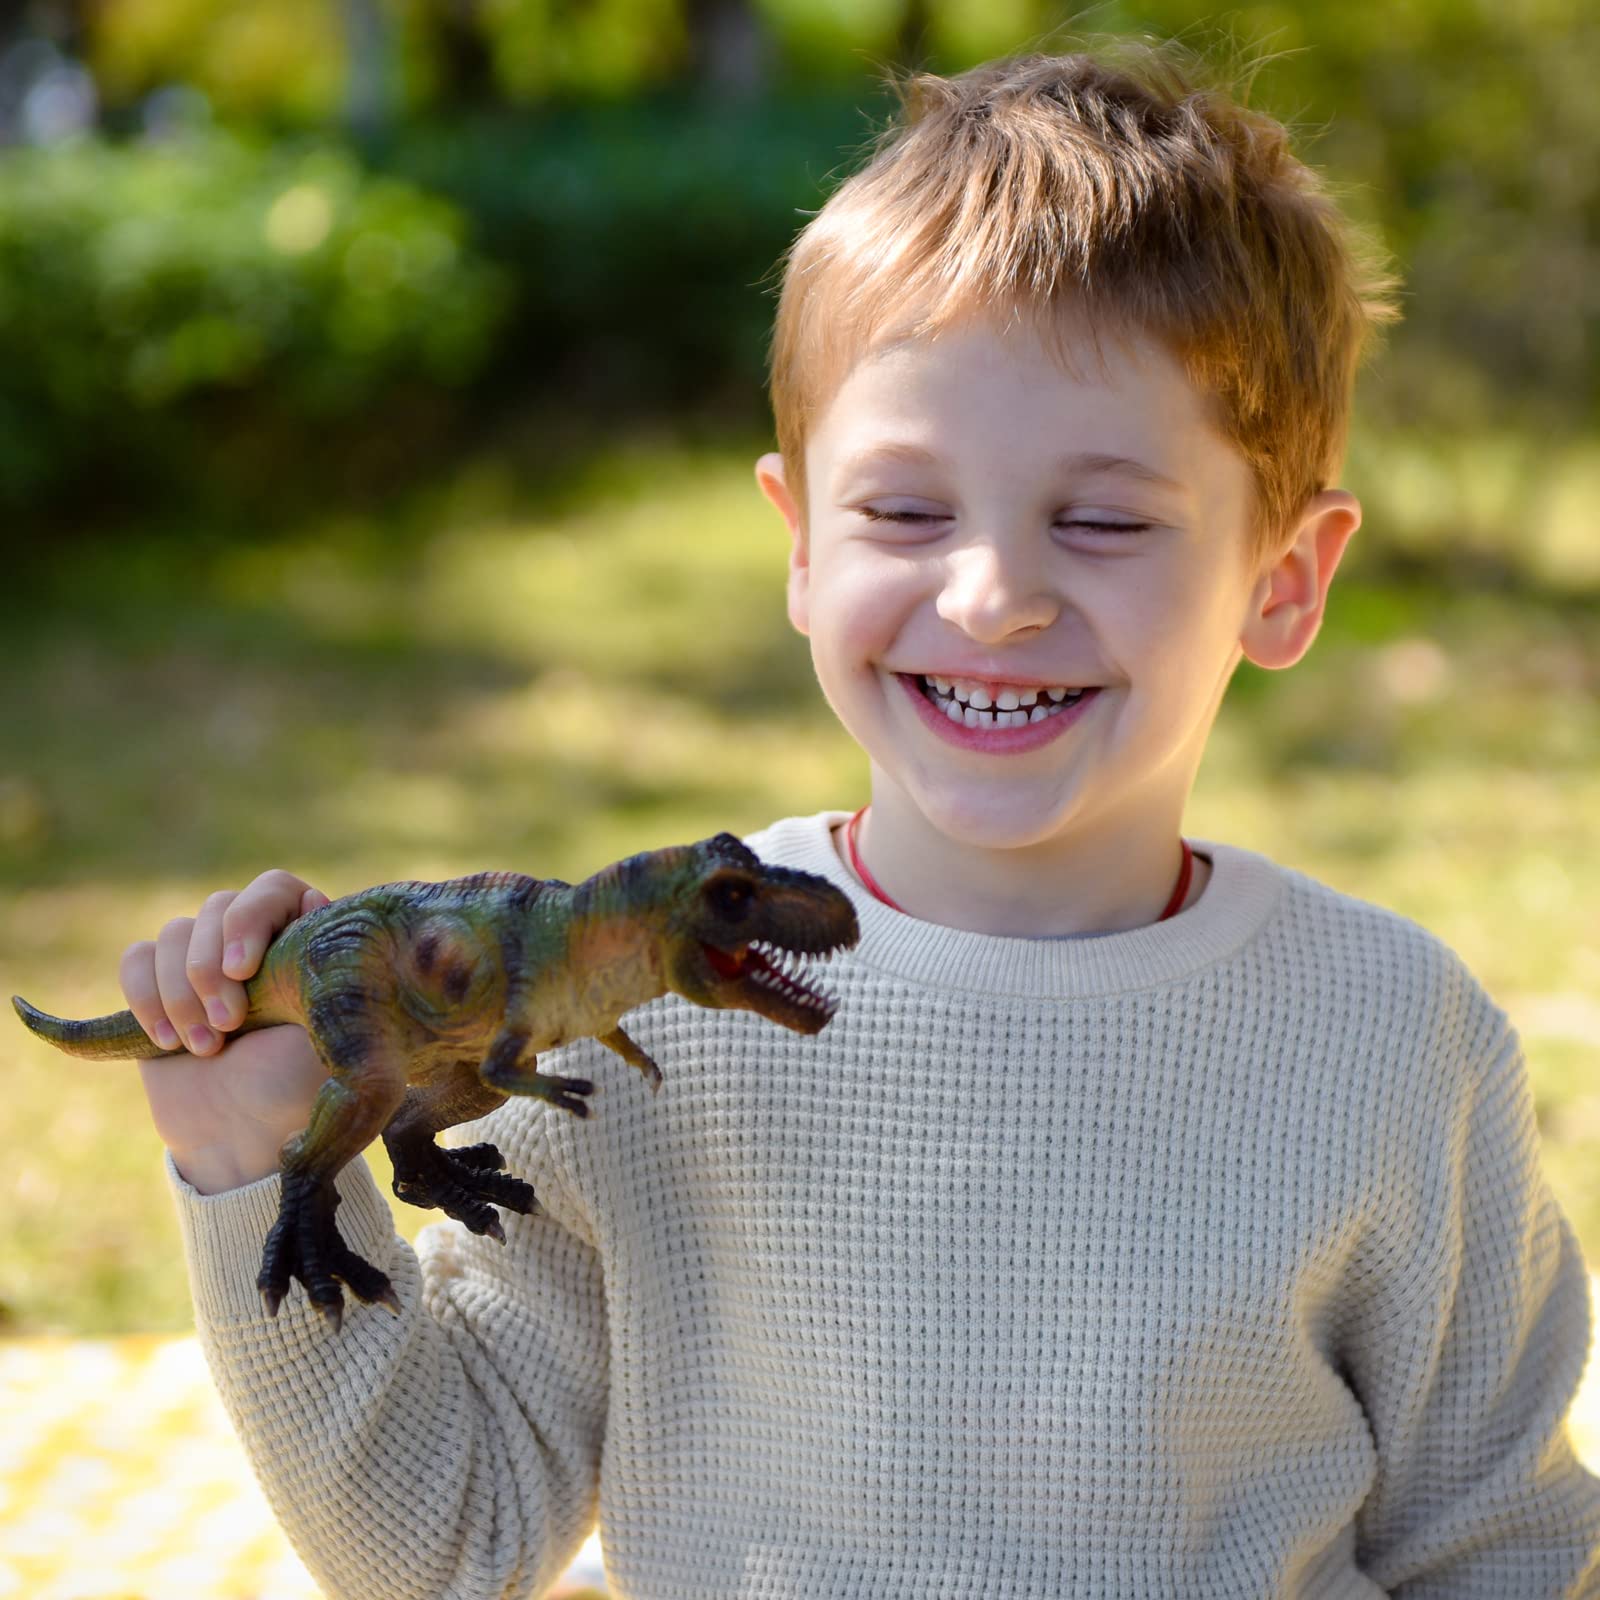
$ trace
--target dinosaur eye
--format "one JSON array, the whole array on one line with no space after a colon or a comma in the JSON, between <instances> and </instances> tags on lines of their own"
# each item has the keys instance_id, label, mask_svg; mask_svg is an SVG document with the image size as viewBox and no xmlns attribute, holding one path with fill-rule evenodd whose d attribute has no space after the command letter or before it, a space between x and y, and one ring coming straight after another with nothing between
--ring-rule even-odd
<instances>
[{"instance_id":1,"label":"dinosaur eye","mask_svg":"<svg viewBox=\"0 0 1600 1600\"><path fill-rule=\"evenodd\" d=\"M709 886L707 893L707 899L712 908L721 916L733 919L741 918L748 908L752 892L747 884L726 879L720 879Z\"/></svg>"}]
</instances>

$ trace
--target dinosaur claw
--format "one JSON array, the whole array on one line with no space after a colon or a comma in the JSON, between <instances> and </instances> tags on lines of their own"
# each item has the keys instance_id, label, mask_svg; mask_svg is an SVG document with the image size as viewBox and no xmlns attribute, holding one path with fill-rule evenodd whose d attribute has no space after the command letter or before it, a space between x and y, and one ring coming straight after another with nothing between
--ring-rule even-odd
<instances>
[{"instance_id":1,"label":"dinosaur claw","mask_svg":"<svg viewBox=\"0 0 1600 1600\"><path fill-rule=\"evenodd\" d=\"M438 1207L476 1234L491 1236L503 1245L507 1239L495 1205L525 1215L535 1210L533 1186L500 1170L505 1163L493 1145L458 1148L438 1147L430 1141L419 1140L390 1148L396 1171L395 1194L411 1203L424 1207Z\"/></svg>"},{"instance_id":2,"label":"dinosaur claw","mask_svg":"<svg viewBox=\"0 0 1600 1600\"><path fill-rule=\"evenodd\" d=\"M401 1315L401 1307L399 1299L391 1283L376 1297L376 1303L384 1306L397 1316Z\"/></svg>"},{"instance_id":3,"label":"dinosaur claw","mask_svg":"<svg viewBox=\"0 0 1600 1600\"><path fill-rule=\"evenodd\" d=\"M268 1235L257 1284L266 1314L275 1319L293 1281L301 1283L311 1306L335 1336L342 1330L345 1302L338 1279L363 1303L382 1302L398 1313L400 1306L387 1276L347 1247L332 1218L340 1198L331 1186L302 1178L285 1182L279 1216Z\"/></svg>"},{"instance_id":4,"label":"dinosaur claw","mask_svg":"<svg viewBox=\"0 0 1600 1600\"><path fill-rule=\"evenodd\" d=\"M504 1167L504 1159L495 1145L491 1143L449 1148L449 1153L455 1162L477 1169L495 1171Z\"/></svg>"}]
</instances>

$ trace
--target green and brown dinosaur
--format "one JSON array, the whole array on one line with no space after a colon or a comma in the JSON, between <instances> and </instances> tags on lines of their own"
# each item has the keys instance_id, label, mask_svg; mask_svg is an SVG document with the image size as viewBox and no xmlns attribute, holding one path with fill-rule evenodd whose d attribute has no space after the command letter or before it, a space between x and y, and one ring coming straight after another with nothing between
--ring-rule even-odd
<instances>
[{"instance_id":1,"label":"green and brown dinosaur","mask_svg":"<svg viewBox=\"0 0 1600 1600\"><path fill-rule=\"evenodd\" d=\"M832 1018L836 1003L804 981L805 962L854 945L859 931L849 898L819 876L764 863L733 835L723 833L697 843L629 856L578 884L502 871L434 883L402 882L362 890L298 918L273 941L246 989L249 1010L238 1032L292 1022L305 1028L328 1075L304 1129L281 1152L282 1198L257 1282L269 1312L275 1315L292 1278L301 1282L311 1302L336 1329L344 1311L340 1280L361 1300L399 1307L388 1277L347 1247L334 1224L336 1174L380 1133L392 1161L396 1195L419 1206L440 1208L475 1232L505 1240L496 1205L526 1215L535 1205L532 1186L508 1174L494 1145L441 1149L437 1133L489 1113L513 1094L538 1097L577 1116L586 1115L591 1081L537 1071L536 1056L579 1037L595 1037L660 1088L661 1071L620 1025L621 1014L670 992L707 1008L748 1010L801 1033L815 1034ZM146 1060L173 1053L151 1042L129 1010L83 1022L54 1018L15 996L13 1003L28 1028L72 1056Z\"/></svg>"}]
</instances>

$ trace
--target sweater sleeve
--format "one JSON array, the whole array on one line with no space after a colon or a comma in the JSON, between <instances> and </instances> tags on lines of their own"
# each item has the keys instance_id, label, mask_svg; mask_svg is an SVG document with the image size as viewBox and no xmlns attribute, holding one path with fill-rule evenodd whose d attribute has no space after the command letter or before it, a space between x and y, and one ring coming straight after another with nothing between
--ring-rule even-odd
<instances>
[{"instance_id":1,"label":"sweater sleeve","mask_svg":"<svg viewBox=\"0 0 1600 1600\"><path fill-rule=\"evenodd\" d=\"M1530 1085L1518 1037L1501 1014L1491 1058L1464 1100L1454 1145L1424 1186L1427 1241L1419 1236L1411 1262L1392 1258L1347 1328L1346 1358L1378 1449L1378 1474L1358 1524L1360 1565L1386 1591L1410 1600L1546 1600L1600 1596L1600 1483L1575 1460L1565 1422L1583 1371L1590 1334L1587 1280L1577 1240L1543 1179Z\"/></svg>"},{"instance_id":2,"label":"sweater sleeve","mask_svg":"<svg viewBox=\"0 0 1600 1600\"><path fill-rule=\"evenodd\" d=\"M390 1275L401 1304L400 1315L347 1298L343 1331L331 1333L294 1283L276 1318L266 1317L255 1284L264 1237L278 1210L278 1178L209 1198L189 1187L167 1158L189 1264L198 1332L218 1389L268 1498L295 1549L331 1600L521 1597L544 1592L570 1562L594 1521L607 1388L607 1323L600 1266L593 1247L547 1209L540 1162L519 1152L508 1168L533 1180L541 1205L530 1218L505 1213L506 1246L447 1222L424 1229L416 1252L395 1233L389 1209L362 1158L339 1173L337 1222L348 1245Z\"/></svg>"}]
</instances>

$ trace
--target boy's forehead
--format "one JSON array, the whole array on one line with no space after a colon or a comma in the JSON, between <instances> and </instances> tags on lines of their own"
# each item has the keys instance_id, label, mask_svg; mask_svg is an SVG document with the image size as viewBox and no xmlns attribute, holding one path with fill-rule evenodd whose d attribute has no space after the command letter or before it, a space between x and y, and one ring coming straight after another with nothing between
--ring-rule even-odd
<instances>
[{"instance_id":1,"label":"boy's forehead","mask_svg":"<svg viewBox=\"0 0 1600 1600\"><path fill-rule=\"evenodd\" d=\"M1078 443L1087 453L1114 454L1117 437L1157 435L1172 445L1182 433L1226 447L1212 398L1195 389L1178 363L1159 341L1133 330L1093 327L1065 314L1051 319L973 315L930 331L892 328L870 343L837 381L810 438L834 455L859 453L868 436L883 436L878 454L912 464L929 446L917 443L917 433L947 419L969 432L1049 438L1064 429L1096 436Z\"/></svg>"}]
</instances>

